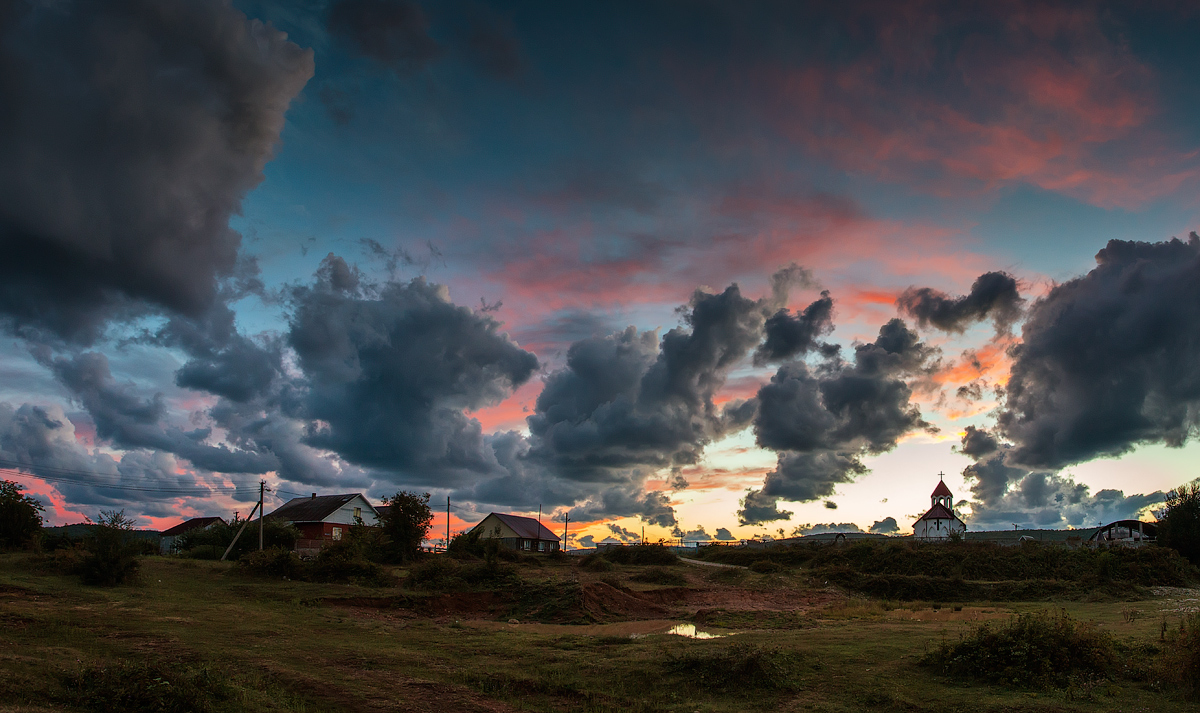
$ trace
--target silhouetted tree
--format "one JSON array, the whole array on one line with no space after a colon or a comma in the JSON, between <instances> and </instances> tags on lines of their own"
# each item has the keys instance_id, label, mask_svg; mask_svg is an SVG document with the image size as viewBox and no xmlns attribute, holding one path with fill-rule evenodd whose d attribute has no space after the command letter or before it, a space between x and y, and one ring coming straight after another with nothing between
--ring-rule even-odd
<instances>
[{"instance_id":1,"label":"silhouetted tree","mask_svg":"<svg viewBox=\"0 0 1200 713\"><path fill-rule=\"evenodd\" d=\"M39 533L43 523L41 513L44 509L41 503L31 496L21 494L22 486L12 481L4 480L0 482L0 548L18 547L27 543Z\"/></svg>"},{"instance_id":2,"label":"silhouetted tree","mask_svg":"<svg viewBox=\"0 0 1200 713\"><path fill-rule=\"evenodd\" d=\"M1160 545L1171 547L1195 564L1200 565L1200 483L1194 482L1179 487L1169 493L1158 519L1158 540Z\"/></svg>"},{"instance_id":3,"label":"silhouetted tree","mask_svg":"<svg viewBox=\"0 0 1200 713\"><path fill-rule=\"evenodd\" d=\"M78 571L85 583L103 586L114 586L136 579L140 566L137 556L141 548L132 534L134 519L125 516L123 511L101 511L96 528L86 544L88 553L80 563Z\"/></svg>"},{"instance_id":4,"label":"silhouetted tree","mask_svg":"<svg viewBox=\"0 0 1200 713\"><path fill-rule=\"evenodd\" d=\"M422 541L426 538L432 525L433 515L429 505L430 494L419 494L401 490L390 498L384 498L384 504L390 506L383 519L383 530L388 542L387 550L394 561L406 562L415 559L420 550Z\"/></svg>"}]
</instances>

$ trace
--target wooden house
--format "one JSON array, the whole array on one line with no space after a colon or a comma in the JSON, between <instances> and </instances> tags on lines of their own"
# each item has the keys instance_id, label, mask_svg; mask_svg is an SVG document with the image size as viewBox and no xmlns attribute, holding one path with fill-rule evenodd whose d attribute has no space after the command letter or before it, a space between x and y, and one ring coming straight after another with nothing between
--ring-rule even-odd
<instances>
[{"instance_id":1,"label":"wooden house","mask_svg":"<svg viewBox=\"0 0 1200 713\"><path fill-rule=\"evenodd\" d=\"M208 529L219 523L226 524L222 517L200 517L190 519L161 532L161 538L159 542L161 554L168 554L175 551L177 538L187 532L195 530L203 530Z\"/></svg>"},{"instance_id":2,"label":"wooden house","mask_svg":"<svg viewBox=\"0 0 1200 713\"><path fill-rule=\"evenodd\" d=\"M310 497L294 498L265 517L269 519L282 520L293 524L301 533L294 550L302 556L312 556L328 543L339 541L349 532L349 528L359 523L365 526L376 526L381 523L377 510L360 493L319 496L314 492Z\"/></svg>"},{"instance_id":3,"label":"wooden house","mask_svg":"<svg viewBox=\"0 0 1200 713\"><path fill-rule=\"evenodd\" d=\"M560 546L560 538L534 518L492 512L470 531L480 533L480 539L499 539L507 547L518 550L549 553L557 551Z\"/></svg>"}]
</instances>

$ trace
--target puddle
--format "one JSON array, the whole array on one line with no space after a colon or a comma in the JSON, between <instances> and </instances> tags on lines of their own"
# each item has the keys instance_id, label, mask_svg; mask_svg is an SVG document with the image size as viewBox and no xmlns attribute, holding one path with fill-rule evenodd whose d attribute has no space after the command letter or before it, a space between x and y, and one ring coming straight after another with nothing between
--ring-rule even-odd
<instances>
[{"instance_id":1,"label":"puddle","mask_svg":"<svg viewBox=\"0 0 1200 713\"><path fill-rule=\"evenodd\" d=\"M665 634L681 636L688 638L699 639L708 639L721 638L726 635L720 634L714 634L699 630L694 624L686 623L673 626Z\"/></svg>"}]
</instances>

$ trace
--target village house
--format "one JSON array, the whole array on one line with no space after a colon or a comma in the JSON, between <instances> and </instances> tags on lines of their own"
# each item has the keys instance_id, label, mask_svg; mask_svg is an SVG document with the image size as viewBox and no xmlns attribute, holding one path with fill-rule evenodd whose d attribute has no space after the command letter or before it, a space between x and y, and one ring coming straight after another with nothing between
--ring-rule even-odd
<instances>
[{"instance_id":1,"label":"village house","mask_svg":"<svg viewBox=\"0 0 1200 713\"><path fill-rule=\"evenodd\" d=\"M175 551L178 537L189 531L198 530L207 530L219 523L226 524L222 517L199 517L190 519L161 532L161 538L159 544L161 554L169 554Z\"/></svg>"},{"instance_id":2,"label":"village house","mask_svg":"<svg viewBox=\"0 0 1200 713\"><path fill-rule=\"evenodd\" d=\"M966 530L966 524L954 513L952 493L941 479L932 494L930 510L920 517L914 525L914 537L920 540L944 541L950 539L953 534L962 535Z\"/></svg>"},{"instance_id":3,"label":"village house","mask_svg":"<svg viewBox=\"0 0 1200 713\"><path fill-rule=\"evenodd\" d=\"M492 512L469 532L479 532L480 539L498 539L507 547L517 550L544 552L548 553L558 551L561 539L535 519L516 515Z\"/></svg>"},{"instance_id":4,"label":"village house","mask_svg":"<svg viewBox=\"0 0 1200 713\"><path fill-rule=\"evenodd\" d=\"M265 517L289 522L301 532L294 551L301 556L313 556L326 544L340 540L349 532L349 528L356 525L375 526L380 524L379 513L360 493L319 496L315 492L309 497L294 498Z\"/></svg>"}]
</instances>

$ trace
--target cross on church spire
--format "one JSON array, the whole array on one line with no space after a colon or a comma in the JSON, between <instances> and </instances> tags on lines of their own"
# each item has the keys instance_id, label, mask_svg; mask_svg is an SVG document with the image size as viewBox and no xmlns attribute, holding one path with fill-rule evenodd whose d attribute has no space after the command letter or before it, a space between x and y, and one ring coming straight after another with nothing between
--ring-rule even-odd
<instances>
[{"instance_id":1,"label":"cross on church spire","mask_svg":"<svg viewBox=\"0 0 1200 713\"><path fill-rule=\"evenodd\" d=\"M940 481L944 481L944 472L939 471L939 479Z\"/></svg>"}]
</instances>

